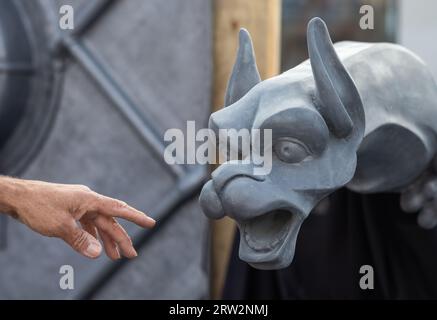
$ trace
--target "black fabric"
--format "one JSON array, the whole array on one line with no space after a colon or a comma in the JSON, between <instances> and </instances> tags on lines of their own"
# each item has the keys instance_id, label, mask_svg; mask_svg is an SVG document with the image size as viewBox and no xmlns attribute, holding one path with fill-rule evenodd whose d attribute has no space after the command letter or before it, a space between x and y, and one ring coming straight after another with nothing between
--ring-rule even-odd
<instances>
[{"instance_id":1,"label":"black fabric","mask_svg":"<svg viewBox=\"0 0 437 320\"><path fill-rule=\"evenodd\" d=\"M416 222L417 214L406 214L399 208L399 194L387 194L363 195L341 188L330 196L330 204L327 213L322 215L310 214L302 226L297 242L295 257L290 267L275 271L262 271L252 268L238 258L239 234L236 235L223 295L224 299L418 299L437 298L437 230L426 230L419 227ZM361 265L371 265L374 270L374 290L362 290L359 285L359 279L363 276L359 272Z\"/></svg>"}]
</instances>

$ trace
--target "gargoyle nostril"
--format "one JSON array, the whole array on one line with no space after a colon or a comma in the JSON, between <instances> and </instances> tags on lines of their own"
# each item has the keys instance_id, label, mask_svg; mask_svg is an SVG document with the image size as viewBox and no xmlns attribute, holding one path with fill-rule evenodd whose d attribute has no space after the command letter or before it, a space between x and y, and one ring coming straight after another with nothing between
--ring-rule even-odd
<instances>
[{"instance_id":1,"label":"gargoyle nostril","mask_svg":"<svg viewBox=\"0 0 437 320\"><path fill-rule=\"evenodd\" d=\"M220 199L215 189L211 180L206 183L202 189L199 199L200 204L206 216L212 219L219 219L224 217L224 210Z\"/></svg>"},{"instance_id":2,"label":"gargoyle nostril","mask_svg":"<svg viewBox=\"0 0 437 320\"><path fill-rule=\"evenodd\" d=\"M237 164L232 164L227 163L223 164L217 169L212 173L213 179L213 184L215 189L220 194L227 184L238 178L246 178L261 182L265 180L265 176L258 176L253 174L253 170L250 166L250 169L243 169L240 167L246 168L245 166L241 166Z\"/></svg>"}]
</instances>

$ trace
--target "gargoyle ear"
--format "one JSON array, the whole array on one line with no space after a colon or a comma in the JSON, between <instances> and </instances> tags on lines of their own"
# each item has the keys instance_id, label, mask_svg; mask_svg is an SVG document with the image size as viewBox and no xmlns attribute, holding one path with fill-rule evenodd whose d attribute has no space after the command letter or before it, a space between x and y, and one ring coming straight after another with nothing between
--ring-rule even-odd
<instances>
[{"instance_id":1,"label":"gargoyle ear","mask_svg":"<svg viewBox=\"0 0 437 320\"><path fill-rule=\"evenodd\" d=\"M328 32L326 25L322 19L318 18L314 18L308 23L307 38L309 54L312 70L316 85L317 91L317 97L316 106L326 121L330 129L336 137L341 138L347 137L352 133L360 139L363 137L365 126L364 112L361 98L353 80L338 57L336 53Z\"/></svg>"},{"instance_id":2,"label":"gargoyle ear","mask_svg":"<svg viewBox=\"0 0 437 320\"><path fill-rule=\"evenodd\" d=\"M261 81L257 67L251 38L249 33L246 29L242 28L239 33L239 47L235 64L234 64L231 76L228 83L225 99L225 106L228 106L234 103L244 96L251 88Z\"/></svg>"}]
</instances>

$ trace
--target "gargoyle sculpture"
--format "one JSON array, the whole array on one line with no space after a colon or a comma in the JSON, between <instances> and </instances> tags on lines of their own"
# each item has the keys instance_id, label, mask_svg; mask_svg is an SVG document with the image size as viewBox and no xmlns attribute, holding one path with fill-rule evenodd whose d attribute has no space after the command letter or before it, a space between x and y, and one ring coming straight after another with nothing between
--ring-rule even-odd
<instances>
[{"instance_id":1,"label":"gargoyle sculpture","mask_svg":"<svg viewBox=\"0 0 437 320\"><path fill-rule=\"evenodd\" d=\"M432 195L437 188L437 182L427 175L436 151L437 115L437 87L425 64L414 54L401 46L388 43L341 42L333 45L325 23L319 18L313 18L308 25L307 36L309 60L280 75L261 82L257 69L250 36L243 28L240 32L240 46L226 94L226 108L211 115L209 126L214 130L225 128L272 129L272 171L264 176L253 176L253 165L229 162L222 164L212 174L212 180L206 183L201 193L200 202L206 216L217 219L227 215L236 220L241 235L239 257L257 269L279 269L288 266L293 260L297 235L304 220L323 198L343 186L360 193L401 192L401 204L405 211L423 210L418 220L424 227L431 227L435 225Z\"/></svg>"}]
</instances>

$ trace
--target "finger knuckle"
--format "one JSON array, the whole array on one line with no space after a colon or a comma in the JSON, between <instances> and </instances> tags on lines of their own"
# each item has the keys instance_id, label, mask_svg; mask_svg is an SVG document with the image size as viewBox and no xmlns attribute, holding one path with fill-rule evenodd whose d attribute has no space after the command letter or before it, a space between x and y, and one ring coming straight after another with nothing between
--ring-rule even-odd
<instances>
[{"instance_id":1,"label":"finger knuckle","mask_svg":"<svg viewBox=\"0 0 437 320\"><path fill-rule=\"evenodd\" d=\"M72 185L72 188L77 192L79 192L88 193L92 191L88 186L80 184L75 184L77 185Z\"/></svg>"},{"instance_id":2,"label":"finger knuckle","mask_svg":"<svg viewBox=\"0 0 437 320\"><path fill-rule=\"evenodd\" d=\"M113 207L118 208L124 208L128 207L127 203L123 201L115 199L113 199L111 203Z\"/></svg>"},{"instance_id":3,"label":"finger knuckle","mask_svg":"<svg viewBox=\"0 0 437 320\"><path fill-rule=\"evenodd\" d=\"M115 220L115 219L111 221L111 225L114 230L119 230L120 226L121 227L119 223Z\"/></svg>"},{"instance_id":4,"label":"finger knuckle","mask_svg":"<svg viewBox=\"0 0 437 320\"><path fill-rule=\"evenodd\" d=\"M132 248L133 250L133 246L131 242L126 239L119 241L120 246L126 250L124 251L131 251Z\"/></svg>"},{"instance_id":5,"label":"finger knuckle","mask_svg":"<svg viewBox=\"0 0 437 320\"><path fill-rule=\"evenodd\" d=\"M84 199L86 199L86 206L89 208L98 208L100 207L102 203L102 199L100 195L97 193L93 191L85 191L83 194Z\"/></svg>"},{"instance_id":6,"label":"finger knuckle","mask_svg":"<svg viewBox=\"0 0 437 320\"><path fill-rule=\"evenodd\" d=\"M77 250L81 250L86 249L87 243L87 239L88 241L86 234L83 232L79 232L78 230L73 236L73 244L72 242L73 247Z\"/></svg>"},{"instance_id":7,"label":"finger knuckle","mask_svg":"<svg viewBox=\"0 0 437 320\"><path fill-rule=\"evenodd\" d=\"M91 191L91 190L88 186L84 185L80 185L78 186L80 190L85 191Z\"/></svg>"}]
</instances>

